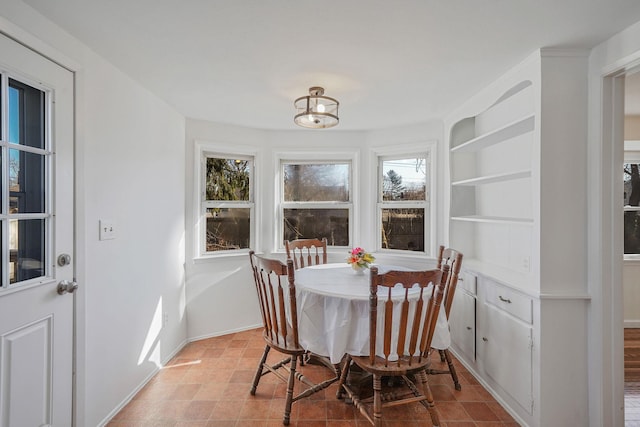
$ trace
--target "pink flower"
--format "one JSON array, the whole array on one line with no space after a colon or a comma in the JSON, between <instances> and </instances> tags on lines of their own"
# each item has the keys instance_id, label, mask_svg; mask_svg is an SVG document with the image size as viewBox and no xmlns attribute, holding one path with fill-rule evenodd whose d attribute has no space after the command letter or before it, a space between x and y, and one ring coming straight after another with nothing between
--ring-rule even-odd
<instances>
[{"instance_id":1,"label":"pink flower","mask_svg":"<svg viewBox=\"0 0 640 427\"><path fill-rule=\"evenodd\" d=\"M364 251L361 247L357 247L353 249L351 253L353 255L358 255L362 252Z\"/></svg>"}]
</instances>

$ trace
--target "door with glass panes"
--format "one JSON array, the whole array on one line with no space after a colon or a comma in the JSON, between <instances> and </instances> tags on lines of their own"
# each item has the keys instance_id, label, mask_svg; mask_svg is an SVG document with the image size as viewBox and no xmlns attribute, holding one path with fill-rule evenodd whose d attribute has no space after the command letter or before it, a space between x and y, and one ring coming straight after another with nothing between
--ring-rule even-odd
<instances>
[{"instance_id":1,"label":"door with glass panes","mask_svg":"<svg viewBox=\"0 0 640 427\"><path fill-rule=\"evenodd\" d=\"M74 262L73 243L73 77L72 73L11 39L0 34L0 427L29 426L52 426L67 427L72 425L73 375Z\"/></svg>"}]
</instances>

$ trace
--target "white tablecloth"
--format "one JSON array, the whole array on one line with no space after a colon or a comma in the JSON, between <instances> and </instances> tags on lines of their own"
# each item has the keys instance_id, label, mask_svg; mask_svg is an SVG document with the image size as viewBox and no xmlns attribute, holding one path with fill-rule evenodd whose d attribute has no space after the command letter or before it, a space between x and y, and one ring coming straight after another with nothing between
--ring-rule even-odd
<instances>
[{"instance_id":1,"label":"white tablecloth","mask_svg":"<svg viewBox=\"0 0 640 427\"><path fill-rule=\"evenodd\" d=\"M311 352L329 357L332 363L338 363L346 352L352 355L369 355L369 297L370 271L366 269L364 275L356 275L349 265L342 264L329 264L307 267L296 271L296 292L298 311L298 322L301 345ZM431 347L438 349L447 349L450 344L449 330L444 309L441 308ZM378 266L379 272L383 273L390 270L409 270L403 267L391 266ZM402 300L403 290L398 289L398 295Z\"/></svg>"}]
</instances>

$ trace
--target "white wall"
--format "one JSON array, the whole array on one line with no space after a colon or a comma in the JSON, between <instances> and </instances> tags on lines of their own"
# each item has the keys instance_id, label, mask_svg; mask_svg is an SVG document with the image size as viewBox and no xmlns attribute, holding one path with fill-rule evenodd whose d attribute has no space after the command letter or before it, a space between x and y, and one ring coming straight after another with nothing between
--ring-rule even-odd
<instances>
[{"instance_id":1,"label":"white wall","mask_svg":"<svg viewBox=\"0 0 640 427\"><path fill-rule=\"evenodd\" d=\"M286 151L309 152L334 152L356 153L359 174L354 179L355 196L359 198L360 211L354 212L357 222L353 240L363 247L374 247L376 239L374 234L367 231L375 229L375 192L376 184L373 150L384 145L398 146L409 144L442 141L442 123L438 121L421 125L371 132L350 132L313 130L263 131L195 120L187 120L187 179L186 183L187 215L186 258L186 291L189 340L193 340L259 326L261 322L247 255L205 259L194 259L196 251L193 237L197 231L197 212L194 203L194 173L191 167L195 157L194 148L196 141L220 144L232 151L236 147L255 151L258 174L256 178L257 218L259 229L255 250L284 259L283 251L278 248L279 237L275 236L274 225L276 174L276 153ZM424 265L425 257L406 260L382 256L379 261ZM343 262L347 253L337 250L329 253L329 262Z\"/></svg>"},{"instance_id":2,"label":"white wall","mask_svg":"<svg viewBox=\"0 0 640 427\"><path fill-rule=\"evenodd\" d=\"M603 80L605 76L624 71L627 67L640 64L640 21L593 49L589 59L589 106L588 179L589 196L588 201L589 221L587 231L588 235L589 285L592 301L589 330L589 377L590 425L595 426L604 425L623 426L623 342L622 251L622 215L616 206L622 206L622 195L620 191L622 177L619 171L622 160L622 132L615 132L608 117L609 107L603 111L603 105L613 105L610 94L615 92L618 96L616 107L621 108L623 104L623 93L611 79ZM617 114L614 119L619 126L623 126L623 114Z\"/></svg>"},{"instance_id":3,"label":"white wall","mask_svg":"<svg viewBox=\"0 0 640 427\"><path fill-rule=\"evenodd\" d=\"M76 277L80 287L76 296L78 323L77 426L96 426L106 421L147 378L183 344L186 338L186 322L184 316L184 118L162 101L24 4L14 0L3 0L0 21L0 30L39 50L76 71L76 216ZM98 219L112 219L117 227L117 240L98 241ZM161 302L161 312L168 313L169 323L164 327L154 323Z\"/></svg>"},{"instance_id":4,"label":"white wall","mask_svg":"<svg viewBox=\"0 0 640 427\"><path fill-rule=\"evenodd\" d=\"M184 119L171 109L96 56L86 63L84 109L86 115L84 168L84 192L86 260L86 375L87 416L95 414L96 419L87 419L87 425L94 425L107 409L112 409L179 349L186 339L186 324L184 307ZM98 221L105 218L113 220L118 230L118 239L106 241L98 241ZM166 314L169 323L162 324Z\"/></svg>"},{"instance_id":5,"label":"white wall","mask_svg":"<svg viewBox=\"0 0 640 427\"><path fill-rule=\"evenodd\" d=\"M636 141L640 140L640 115L626 115L625 118L625 127L624 132L625 136L625 140L636 140Z\"/></svg>"}]
</instances>

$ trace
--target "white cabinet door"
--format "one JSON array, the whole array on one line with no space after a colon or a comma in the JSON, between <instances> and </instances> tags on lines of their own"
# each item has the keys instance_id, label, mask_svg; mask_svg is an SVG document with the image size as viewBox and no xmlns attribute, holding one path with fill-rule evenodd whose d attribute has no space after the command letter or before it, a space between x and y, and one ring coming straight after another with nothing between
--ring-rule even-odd
<instances>
[{"instance_id":1,"label":"white cabinet door","mask_svg":"<svg viewBox=\"0 0 640 427\"><path fill-rule=\"evenodd\" d=\"M486 373L531 415L532 412L532 353L531 342L532 330L531 326L515 319L503 311L485 303L480 307L481 313L481 325L478 329L478 359L482 364Z\"/></svg>"},{"instance_id":2,"label":"white cabinet door","mask_svg":"<svg viewBox=\"0 0 640 427\"><path fill-rule=\"evenodd\" d=\"M475 347L476 315L476 301L475 297L460 289L456 291L450 314L449 320L451 339L454 349L461 353L460 356L466 358L469 363L475 362Z\"/></svg>"}]
</instances>

